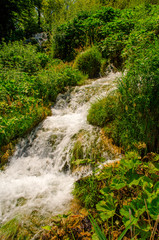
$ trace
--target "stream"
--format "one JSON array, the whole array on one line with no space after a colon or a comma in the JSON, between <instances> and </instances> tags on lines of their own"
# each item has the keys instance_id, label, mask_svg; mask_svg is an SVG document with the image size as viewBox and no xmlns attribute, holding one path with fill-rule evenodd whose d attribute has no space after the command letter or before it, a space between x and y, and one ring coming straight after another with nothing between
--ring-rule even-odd
<instances>
[{"instance_id":1,"label":"stream","mask_svg":"<svg viewBox=\"0 0 159 240\"><path fill-rule=\"evenodd\" d=\"M100 134L100 129L91 125L87 121L87 116L91 103L103 97L115 88L114 80L121 75L118 73L111 73L106 77L91 81L90 81L85 85L76 87L69 90L65 93L58 96L55 104L52 108L52 116L49 116L41 123L25 138L20 140L16 147L16 150L14 154L9 160L9 162L4 171L0 171L0 222L2 223L18 214L30 214L34 211L40 212L41 215L51 214L53 215L62 213L69 208L70 201L73 198L71 193L74 183L79 177L87 175L91 171L87 168L80 172L72 172L70 168L70 161L72 157L73 148L76 141L81 139L83 148L83 157L88 157L88 147L89 149L89 156L91 159L91 152L92 152L90 143L99 142ZM102 158L106 161L111 160L109 154L103 151Z\"/></svg>"}]
</instances>

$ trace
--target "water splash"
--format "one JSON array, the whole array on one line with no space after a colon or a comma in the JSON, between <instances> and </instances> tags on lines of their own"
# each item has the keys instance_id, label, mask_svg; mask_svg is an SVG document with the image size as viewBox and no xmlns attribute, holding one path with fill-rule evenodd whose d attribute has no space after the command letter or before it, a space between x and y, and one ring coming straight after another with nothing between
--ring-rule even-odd
<instances>
[{"instance_id":1,"label":"water splash","mask_svg":"<svg viewBox=\"0 0 159 240\"><path fill-rule=\"evenodd\" d=\"M20 141L20 142L17 146L16 151L9 164L4 171L0 173L0 221L4 221L12 217L17 213L30 214L34 211L38 211L42 214L50 213L53 214L57 214L66 210L72 197L71 193L74 183L77 178L76 174L71 174L70 167L70 160L75 140L75 136L82 130L89 133L89 137L84 136L83 143L86 147L94 137L99 133L99 129L88 124L87 119L87 113L91 103L97 99L102 97L115 87L113 82L119 75L119 73L111 73L106 78L102 78L80 87L76 87L72 90L58 96L56 104L52 109L52 116L47 117L28 137ZM108 157L106 153L105 158Z\"/></svg>"}]
</instances>

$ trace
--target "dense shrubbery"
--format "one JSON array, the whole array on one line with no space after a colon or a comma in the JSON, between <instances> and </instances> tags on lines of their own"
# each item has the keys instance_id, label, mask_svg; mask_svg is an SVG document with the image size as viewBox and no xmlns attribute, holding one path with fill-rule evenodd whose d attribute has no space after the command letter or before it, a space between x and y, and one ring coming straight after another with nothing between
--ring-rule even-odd
<instances>
[{"instance_id":1,"label":"dense shrubbery","mask_svg":"<svg viewBox=\"0 0 159 240\"><path fill-rule=\"evenodd\" d=\"M112 8L106 8L104 7L97 11L93 14L86 12L79 14L76 18L69 22L62 25L57 28L54 38L54 53L55 57L61 58L61 59L69 61L75 58L76 54L78 53L78 49L82 48L85 46L89 46L89 45L101 40L100 34L101 30L101 27L113 20L117 16L119 16L120 12L119 10L116 10Z\"/></svg>"},{"instance_id":2,"label":"dense shrubbery","mask_svg":"<svg viewBox=\"0 0 159 240\"><path fill-rule=\"evenodd\" d=\"M25 45L21 42L15 42L12 44L2 44L0 52L0 66L1 70L0 79L0 146L7 144L12 140L25 134L50 113L49 107L49 103L55 101L58 93L65 91L66 87L76 85L84 76L78 71L58 61L53 61L49 63L49 57L44 53L37 52L36 47L29 44ZM47 68L43 68L47 65Z\"/></svg>"},{"instance_id":3,"label":"dense shrubbery","mask_svg":"<svg viewBox=\"0 0 159 240\"><path fill-rule=\"evenodd\" d=\"M64 92L67 86L74 86L78 84L83 77L82 73L75 69L74 69L71 67L63 65L64 66L61 66L59 70L55 70L54 67L47 69L44 70L38 73L36 80L36 88L38 89L39 93L44 99L46 101L55 101L58 93L61 92L61 93Z\"/></svg>"},{"instance_id":4,"label":"dense shrubbery","mask_svg":"<svg viewBox=\"0 0 159 240\"><path fill-rule=\"evenodd\" d=\"M101 52L103 57L108 59L117 67L121 67L123 64L125 59L123 59L122 54L123 49L127 45L127 41L131 32L135 29L135 31L142 29L146 31L154 31L157 35L158 29L158 6L148 4L137 7L133 9L123 9L125 10L114 9L111 7L104 7L91 14L90 12L85 12L80 14L75 18L69 22L63 24L57 28L54 37L53 46L54 44L54 54L55 56L64 60L70 61L74 59L80 50L93 44L98 46Z\"/></svg>"},{"instance_id":5,"label":"dense shrubbery","mask_svg":"<svg viewBox=\"0 0 159 240\"><path fill-rule=\"evenodd\" d=\"M13 43L7 43L9 44L3 43L0 47L0 66L2 70L8 69L15 69L32 74L38 71L44 67L45 67L48 61L48 56L44 53L38 52L36 46L29 44L24 44L23 41L17 41Z\"/></svg>"},{"instance_id":6,"label":"dense shrubbery","mask_svg":"<svg viewBox=\"0 0 159 240\"><path fill-rule=\"evenodd\" d=\"M75 62L75 68L79 69L81 71L85 74L88 74L89 79L90 78L94 78L99 76L100 69L101 65L101 61L102 57L100 52L94 47L92 47L81 53L76 57Z\"/></svg>"},{"instance_id":7,"label":"dense shrubbery","mask_svg":"<svg viewBox=\"0 0 159 240\"><path fill-rule=\"evenodd\" d=\"M125 62L126 71L121 79L118 83L118 89L116 92L116 99L117 103L113 103L112 105L108 106L109 97L94 104L93 104L88 116L88 120L92 123L101 126L106 126L105 129L108 135L112 136L116 143L125 147L125 149L140 147L142 142L146 152L149 151L159 151L159 143L158 139L159 129L158 121L159 115L158 109L159 99L159 84L158 80L159 68L158 61L159 63L159 45L158 32L159 28L158 21L158 15L159 9L150 6L144 9L137 8L136 12L132 12L130 16L137 15L136 19L139 20L135 24L135 29L133 29L129 35L123 35L123 37L127 36L125 40L123 50L119 55ZM117 51L118 47L118 44L112 47L113 42L110 40L111 47L111 51ZM156 24L153 25L150 20L150 15ZM141 13L142 19L138 19L139 13ZM109 42L109 35L104 41ZM106 49L109 53L109 46L107 45ZM130 20L130 25L134 22L134 20ZM116 33L112 38L116 39ZM109 118L112 122L107 123ZM115 24L116 27L119 24ZM113 118L111 117L113 112ZM117 55L115 58L118 59ZM112 23L107 24L111 25Z\"/></svg>"}]
</instances>

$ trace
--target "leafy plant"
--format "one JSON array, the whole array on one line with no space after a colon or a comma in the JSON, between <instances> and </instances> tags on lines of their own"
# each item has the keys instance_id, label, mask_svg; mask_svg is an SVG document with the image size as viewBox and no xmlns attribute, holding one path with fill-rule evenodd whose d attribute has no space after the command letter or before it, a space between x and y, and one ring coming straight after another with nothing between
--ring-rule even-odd
<instances>
[{"instance_id":1,"label":"leafy plant","mask_svg":"<svg viewBox=\"0 0 159 240\"><path fill-rule=\"evenodd\" d=\"M94 78L98 76L99 76L100 69L101 63L101 55L99 51L94 47L93 47L81 53L76 57L75 62L75 68L79 69L81 71L85 74L89 74L87 75L91 78Z\"/></svg>"},{"instance_id":2,"label":"leafy plant","mask_svg":"<svg viewBox=\"0 0 159 240\"><path fill-rule=\"evenodd\" d=\"M158 206L157 202L158 200L158 195L156 191L156 185L155 183L157 179L155 178L152 179L152 175L145 176L143 169L145 169L145 163L138 159L136 155L132 156L130 160L127 159L128 155L121 161L119 168L114 169L113 176L106 181L106 187L101 190L102 198L103 200L99 202L96 206L102 220L104 221L111 218L119 215L119 210L123 222L126 228L132 221L135 227L135 231L134 236L136 234L141 235L142 239L146 239L151 236L152 229L151 226L152 222L154 224L158 217ZM144 221L146 217L148 222ZM150 168L151 163L149 163L149 168ZM125 191L125 197L123 195Z\"/></svg>"},{"instance_id":3,"label":"leafy plant","mask_svg":"<svg viewBox=\"0 0 159 240\"><path fill-rule=\"evenodd\" d=\"M120 164L109 165L102 170L98 175L93 176L93 186L96 182L96 191L94 192L96 197L96 210L100 217L96 216L101 227L103 226L104 234L106 238L109 234L112 235L114 231L118 230L118 238L121 239L124 235L133 237L138 236L139 239L149 239L152 234L157 237L156 224L158 224L158 201L159 203L158 194L158 172L159 166L157 160L159 155L150 154L141 159L136 152L128 152L120 162ZM75 184L75 194L87 208L94 207L87 204L88 195L92 196L93 189L89 186L92 177L88 177L80 180ZM96 233L101 240L99 227L97 226L96 219L95 221L90 217ZM90 187L91 192L89 192L88 187ZM145 161L148 157L149 162ZM123 231L123 223L125 227Z\"/></svg>"}]
</instances>

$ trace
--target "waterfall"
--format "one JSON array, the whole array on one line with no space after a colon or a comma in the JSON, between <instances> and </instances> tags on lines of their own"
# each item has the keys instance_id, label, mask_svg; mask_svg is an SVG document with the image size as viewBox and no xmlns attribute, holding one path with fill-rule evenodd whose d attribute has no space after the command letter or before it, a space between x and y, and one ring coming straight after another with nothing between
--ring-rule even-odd
<instances>
[{"instance_id":1,"label":"waterfall","mask_svg":"<svg viewBox=\"0 0 159 240\"><path fill-rule=\"evenodd\" d=\"M3 222L13 217L17 214L30 214L34 211L38 211L42 214L50 213L55 214L61 213L68 208L72 197L71 193L74 183L80 174L78 172L78 176L70 171L70 161L73 148L77 134L81 131L87 133L83 137L83 144L86 149L92 139L99 134L100 129L89 125L87 121L87 113L90 106L93 101L104 96L110 91L115 88L114 80L119 76L119 73L110 73L107 77L98 79L94 81L90 81L87 85L75 87L64 94L59 94L56 103L52 108L52 116L47 117L37 128L32 131L30 135L20 141L13 156L9 160L9 162L4 171L0 171L0 221ZM103 152L103 159L108 160L108 154Z\"/></svg>"}]
</instances>

